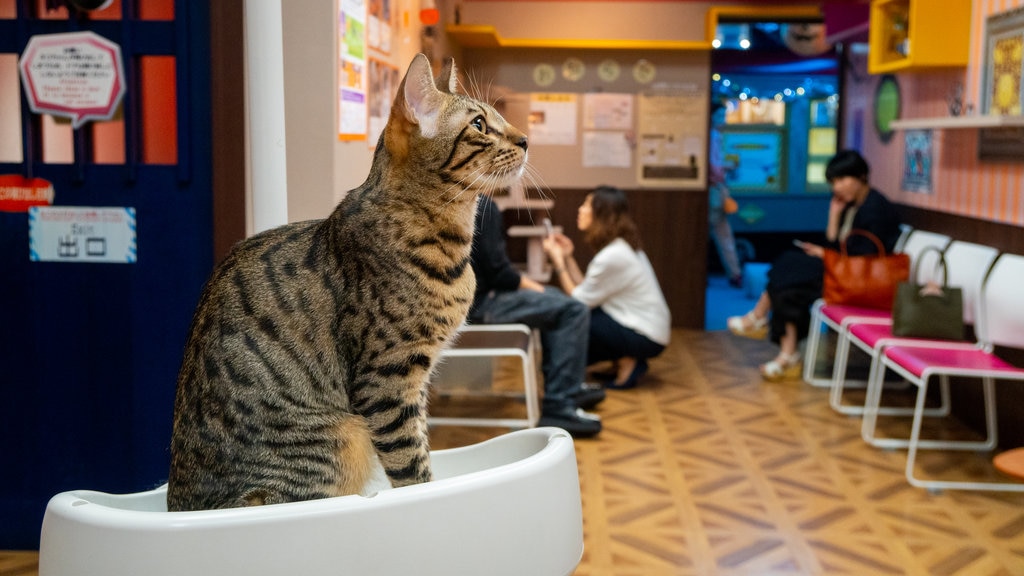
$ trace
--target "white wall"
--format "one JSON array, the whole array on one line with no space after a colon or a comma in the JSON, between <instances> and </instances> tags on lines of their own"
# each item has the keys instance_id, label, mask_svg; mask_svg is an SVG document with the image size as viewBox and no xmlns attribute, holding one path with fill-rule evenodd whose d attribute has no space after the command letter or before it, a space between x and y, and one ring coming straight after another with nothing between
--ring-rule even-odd
<instances>
[{"instance_id":1,"label":"white wall","mask_svg":"<svg viewBox=\"0 0 1024 576\"><path fill-rule=\"evenodd\" d=\"M338 28L337 3L320 0L288 0L283 3L284 58L288 183L288 218L292 222L327 216L346 193L363 182L370 168L373 152L368 141L340 142L337 136L338 117L337 102L338 74L337 48ZM396 66L402 76L411 60L420 49L419 0L392 0L392 6L398 10L399 27L393 40L392 54L370 53L373 57ZM408 12L410 26L403 27L403 12Z\"/></svg>"}]
</instances>

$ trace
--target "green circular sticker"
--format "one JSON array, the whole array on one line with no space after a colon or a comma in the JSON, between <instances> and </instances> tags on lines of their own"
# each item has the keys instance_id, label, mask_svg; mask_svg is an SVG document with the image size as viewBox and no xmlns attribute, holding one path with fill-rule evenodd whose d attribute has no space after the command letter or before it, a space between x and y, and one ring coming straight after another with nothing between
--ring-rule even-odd
<instances>
[{"instance_id":1,"label":"green circular sticker","mask_svg":"<svg viewBox=\"0 0 1024 576\"><path fill-rule=\"evenodd\" d=\"M550 86L556 79L556 70L551 64L541 63L536 65L533 71L533 79L536 85L544 87Z\"/></svg>"},{"instance_id":2,"label":"green circular sticker","mask_svg":"<svg viewBox=\"0 0 1024 576\"><path fill-rule=\"evenodd\" d=\"M875 126L881 141L885 143L890 141L894 131L890 126L891 122L899 118L901 105L899 86L894 76L886 75L880 81L875 94L874 110Z\"/></svg>"}]
</instances>

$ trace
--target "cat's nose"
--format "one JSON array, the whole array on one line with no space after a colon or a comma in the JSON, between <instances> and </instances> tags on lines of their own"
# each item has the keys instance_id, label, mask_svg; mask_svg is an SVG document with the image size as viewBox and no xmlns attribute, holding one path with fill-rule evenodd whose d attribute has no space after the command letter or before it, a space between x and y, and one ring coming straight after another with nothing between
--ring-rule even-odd
<instances>
[{"instance_id":1,"label":"cat's nose","mask_svg":"<svg viewBox=\"0 0 1024 576\"><path fill-rule=\"evenodd\" d=\"M524 151L528 149L528 140L526 136L522 135L515 141L515 145L521 147Z\"/></svg>"}]
</instances>

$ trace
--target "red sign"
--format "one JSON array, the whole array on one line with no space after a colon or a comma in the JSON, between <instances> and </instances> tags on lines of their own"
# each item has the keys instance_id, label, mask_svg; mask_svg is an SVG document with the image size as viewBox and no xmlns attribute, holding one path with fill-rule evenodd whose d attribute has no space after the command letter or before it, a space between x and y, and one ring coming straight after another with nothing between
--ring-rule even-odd
<instances>
[{"instance_id":1,"label":"red sign","mask_svg":"<svg viewBox=\"0 0 1024 576\"><path fill-rule=\"evenodd\" d=\"M27 99L33 112L71 118L74 129L92 119L106 120L112 117L125 92L123 63L118 45L90 31L69 33L38 35L31 38L19 62L19 67Z\"/></svg>"},{"instance_id":2,"label":"red sign","mask_svg":"<svg viewBox=\"0 0 1024 576\"><path fill-rule=\"evenodd\" d=\"M52 205L54 197L54 188L49 181L39 178L28 178L18 175L0 175L0 211L11 212L26 212L30 206L41 206Z\"/></svg>"}]
</instances>

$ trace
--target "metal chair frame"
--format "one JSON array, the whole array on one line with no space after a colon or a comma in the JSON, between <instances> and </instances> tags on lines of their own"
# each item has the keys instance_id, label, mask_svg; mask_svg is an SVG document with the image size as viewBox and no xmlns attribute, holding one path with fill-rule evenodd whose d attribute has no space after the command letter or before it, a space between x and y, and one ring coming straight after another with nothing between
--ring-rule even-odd
<instances>
[{"instance_id":1,"label":"metal chair frame","mask_svg":"<svg viewBox=\"0 0 1024 576\"><path fill-rule=\"evenodd\" d=\"M525 324L467 324L460 328L456 341L442 353L442 359L466 357L514 357L520 359L523 375L523 394L526 406L526 418L461 417L428 416L429 425L486 426L517 428L531 428L536 426L540 416L540 403L538 389L538 373L540 354L540 346L537 333ZM439 389L445 384L435 376L431 385Z\"/></svg>"},{"instance_id":2,"label":"metal chair frame","mask_svg":"<svg viewBox=\"0 0 1024 576\"><path fill-rule=\"evenodd\" d=\"M1020 286L1024 284L1024 255L1001 254L992 266L984 281L978 303L975 330L978 340L974 347L966 348L960 343L932 341L885 346L880 358L880 365L870 385L862 427L875 427L881 393L881 382L887 370L892 370L918 388L910 437L907 443L906 477L911 485L932 490L952 489L1024 492L1024 482L985 482L966 480L944 480L919 478L915 474L916 457L919 449L978 450L991 451L997 446L997 417L995 399L995 381L1024 381L1024 369L1009 364L993 353L995 345L1024 350L1024 306L1020 306ZM981 381L984 398L986 437L983 441L921 439L921 433L929 382L936 375L946 386L950 377Z\"/></svg>"}]
</instances>

